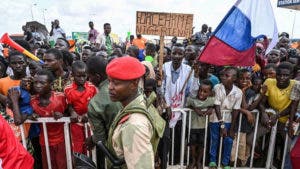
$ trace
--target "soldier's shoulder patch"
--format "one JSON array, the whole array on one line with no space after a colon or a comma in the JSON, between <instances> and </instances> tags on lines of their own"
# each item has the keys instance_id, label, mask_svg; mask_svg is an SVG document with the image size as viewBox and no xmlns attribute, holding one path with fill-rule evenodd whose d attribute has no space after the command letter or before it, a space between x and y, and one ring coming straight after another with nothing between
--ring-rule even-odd
<instances>
[{"instance_id":1,"label":"soldier's shoulder patch","mask_svg":"<svg viewBox=\"0 0 300 169\"><path fill-rule=\"evenodd\" d=\"M123 117L121 119L118 124L122 124L128 120L130 116L130 114L128 114Z\"/></svg>"}]
</instances>

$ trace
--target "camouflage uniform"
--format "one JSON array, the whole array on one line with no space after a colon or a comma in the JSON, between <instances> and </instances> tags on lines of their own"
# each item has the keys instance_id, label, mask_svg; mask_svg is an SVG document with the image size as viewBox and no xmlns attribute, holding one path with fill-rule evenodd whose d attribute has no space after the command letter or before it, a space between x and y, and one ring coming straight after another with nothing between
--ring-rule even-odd
<instances>
[{"instance_id":1,"label":"camouflage uniform","mask_svg":"<svg viewBox=\"0 0 300 169\"><path fill-rule=\"evenodd\" d=\"M119 158L124 158L126 163L122 168L135 169L154 169L154 155L156 152L159 140L162 137L165 125L165 121L161 118L158 112L153 105L148 103L142 94L141 94L118 113L114 121L111 126L109 133L108 142L108 147L113 154Z\"/></svg>"}]
</instances>

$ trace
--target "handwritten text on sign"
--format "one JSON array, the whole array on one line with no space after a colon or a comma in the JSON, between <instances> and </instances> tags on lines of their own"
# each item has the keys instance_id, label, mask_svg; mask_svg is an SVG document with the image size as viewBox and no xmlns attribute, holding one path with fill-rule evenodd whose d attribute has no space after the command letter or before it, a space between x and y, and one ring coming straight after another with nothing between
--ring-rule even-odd
<instances>
[{"instance_id":1,"label":"handwritten text on sign","mask_svg":"<svg viewBox=\"0 0 300 169\"><path fill-rule=\"evenodd\" d=\"M153 35L168 36L186 37L190 37L192 33L193 21L193 15L191 14L166 13L146 12L145 12L137 11L136 22L136 33L139 34Z\"/></svg>"}]
</instances>

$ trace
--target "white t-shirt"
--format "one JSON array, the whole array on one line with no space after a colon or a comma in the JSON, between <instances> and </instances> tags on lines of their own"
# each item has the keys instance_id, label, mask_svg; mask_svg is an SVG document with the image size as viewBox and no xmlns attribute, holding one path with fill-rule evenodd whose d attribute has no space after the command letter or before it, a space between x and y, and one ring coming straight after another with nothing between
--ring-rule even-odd
<instances>
[{"instance_id":1,"label":"white t-shirt","mask_svg":"<svg viewBox=\"0 0 300 169\"><path fill-rule=\"evenodd\" d=\"M63 34L65 34L64 30L63 29L59 27L60 28L54 28L53 31L53 35L52 36L54 41L57 42L55 41L59 38L63 38Z\"/></svg>"}]
</instances>

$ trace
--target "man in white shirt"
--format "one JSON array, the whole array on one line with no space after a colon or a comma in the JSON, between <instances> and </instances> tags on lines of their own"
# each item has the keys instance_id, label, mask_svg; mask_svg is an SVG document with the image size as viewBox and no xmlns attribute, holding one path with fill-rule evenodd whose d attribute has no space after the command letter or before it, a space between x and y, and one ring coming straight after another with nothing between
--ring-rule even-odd
<instances>
[{"instance_id":1,"label":"man in white shirt","mask_svg":"<svg viewBox=\"0 0 300 169\"><path fill-rule=\"evenodd\" d=\"M171 61L164 63L163 67L163 71L164 75L163 76L162 85L159 92L164 98L168 107L172 109L179 108L184 108L185 98L189 95L190 87L192 82L191 81L193 74L190 66L182 63L183 58L185 50L182 44L175 44L172 49L171 57ZM175 132L174 145L180 145L181 131L181 113L179 112L173 111L171 117L169 121L169 127L174 128ZM180 159L180 146L174 150L174 164L178 164ZM167 147L171 145L170 144L163 145ZM170 130L166 126L165 130Z\"/></svg>"},{"instance_id":2,"label":"man in white shirt","mask_svg":"<svg viewBox=\"0 0 300 169\"><path fill-rule=\"evenodd\" d=\"M99 48L101 47L99 46L105 45L105 46L107 50L108 55L110 55L111 54L113 50L114 40L110 35L111 31L111 25L109 23L105 23L104 26L104 32L103 34L99 34L96 39L96 47Z\"/></svg>"},{"instance_id":3,"label":"man in white shirt","mask_svg":"<svg viewBox=\"0 0 300 169\"><path fill-rule=\"evenodd\" d=\"M55 42L57 42L55 41L59 38L65 38L66 40L66 35L64 31L59 25L59 20L56 19L53 23L52 21L52 28L50 32L50 36L52 37Z\"/></svg>"}]
</instances>

